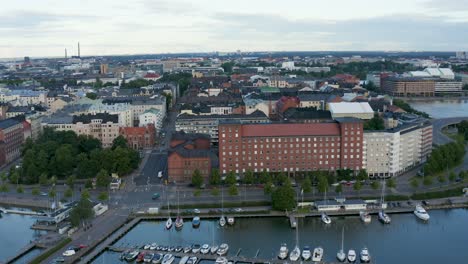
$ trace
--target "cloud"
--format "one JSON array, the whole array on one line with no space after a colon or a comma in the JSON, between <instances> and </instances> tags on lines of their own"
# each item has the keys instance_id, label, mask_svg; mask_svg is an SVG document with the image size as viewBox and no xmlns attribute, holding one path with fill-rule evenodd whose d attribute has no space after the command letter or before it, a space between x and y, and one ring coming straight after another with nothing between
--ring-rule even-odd
<instances>
[{"instance_id":1,"label":"cloud","mask_svg":"<svg viewBox=\"0 0 468 264\"><path fill-rule=\"evenodd\" d=\"M0 29L17 29L21 30L26 29L36 28L42 25L53 22L77 21L81 21L94 18L96 17L85 15L75 15L71 14L65 15L55 14L43 12L27 11L17 11L13 12L9 12L8 14L0 14Z\"/></svg>"},{"instance_id":2,"label":"cloud","mask_svg":"<svg viewBox=\"0 0 468 264\"><path fill-rule=\"evenodd\" d=\"M425 1L424 6L434 10L445 11L466 12L467 12L468 2L468 0L430 0L426 2Z\"/></svg>"}]
</instances>

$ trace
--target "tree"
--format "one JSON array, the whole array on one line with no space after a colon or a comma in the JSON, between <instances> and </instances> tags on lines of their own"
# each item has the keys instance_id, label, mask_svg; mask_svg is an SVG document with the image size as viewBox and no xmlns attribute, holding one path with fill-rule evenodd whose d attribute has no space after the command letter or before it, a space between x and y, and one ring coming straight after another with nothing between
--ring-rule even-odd
<instances>
[{"instance_id":1,"label":"tree","mask_svg":"<svg viewBox=\"0 0 468 264\"><path fill-rule=\"evenodd\" d=\"M101 192L100 194L99 192L98 199L98 200L103 201L107 201L109 198L108 192Z\"/></svg>"},{"instance_id":2,"label":"tree","mask_svg":"<svg viewBox=\"0 0 468 264\"><path fill-rule=\"evenodd\" d=\"M377 181L373 181L371 184L371 188L374 190L376 190L380 188L380 183Z\"/></svg>"},{"instance_id":3,"label":"tree","mask_svg":"<svg viewBox=\"0 0 468 264\"><path fill-rule=\"evenodd\" d=\"M423 181L423 184L426 186L432 185L433 184L433 180L432 177L428 176L426 176Z\"/></svg>"},{"instance_id":4,"label":"tree","mask_svg":"<svg viewBox=\"0 0 468 264\"><path fill-rule=\"evenodd\" d=\"M292 210L296 205L295 196L295 192L294 190L291 186L287 185L283 185L285 186L280 186L273 191L271 199L272 199L272 206L274 210L278 210L282 211L287 210Z\"/></svg>"},{"instance_id":5,"label":"tree","mask_svg":"<svg viewBox=\"0 0 468 264\"><path fill-rule=\"evenodd\" d=\"M269 181L265 183L264 186L264 194L271 194L273 191L273 183L270 181Z\"/></svg>"},{"instance_id":6,"label":"tree","mask_svg":"<svg viewBox=\"0 0 468 264\"><path fill-rule=\"evenodd\" d=\"M234 62L226 62L222 64L221 65L221 66L223 69L225 73L231 73L234 65Z\"/></svg>"},{"instance_id":7,"label":"tree","mask_svg":"<svg viewBox=\"0 0 468 264\"><path fill-rule=\"evenodd\" d=\"M453 182L454 181L456 180L456 175L454 171L451 171L449 175L449 181Z\"/></svg>"},{"instance_id":8,"label":"tree","mask_svg":"<svg viewBox=\"0 0 468 264\"><path fill-rule=\"evenodd\" d=\"M72 188L67 188L64 193L64 197L69 198L71 198L73 196L73 192Z\"/></svg>"},{"instance_id":9,"label":"tree","mask_svg":"<svg viewBox=\"0 0 468 264\"><path fill-rule=\"evenodd\" d=\"M76 227L80 225L80 223L89 219L93 217L94 215L93 207L91 202L87 196L82 194L81 198L80 200L76 206L74 207L70 213L70 219L72 226Z\"/></svg>"},{"instance_id":10,"label":"tree","mask_svg":"<svg viewBox=\"0 0 468 264\"><path fill-rule=\"evenodd\" d=\"M229 188L229 195L233 196L238 195L238 189L236 185L234 184L232 185L230 185Z\"/></svg>"},{"instance_id":11,"label":"tree","mask_svg":"<svg viewBox=\"0 0 468 264\"><path fill-rule=\"evenodd\" d=\"M0 186L0 192L7 192L9 191L9 187L8 184L4 183L1 185Z\"/></svg>"},{"instance_id":12,"label":"tree","mask_svg":"<svg viewBox=\"0 0 468 264\"><path fill-rule=\"evenodd\" d=\"M111 181L111 178L109 174L105 169L101 169L97 175L96 178L96 186L99 187L107 188L109 185Z\"/></svg>"},{"instance_id":13,"label":"tree","mask_svg":"<svg viewBox=\"0 0 468 264\"><path fill-rule=\"evenodd\" d=\"M387 180L387 186L390 188L396 188L396 182L394 178L391 178Z\"/></svg>"},{"instance_id":14,"label":"tree","mask_svg":"<svg viewBox=\"0 0 468 264\"><path fill-rule=\"evenodd\" d=\"M465 170L464 172L463 170L459 172L459 176L458 176L461 180L465 180L464 179L466 176Z\"/></svg>"},{"instance_id":15,"label":"tree","mask_svg":"<svg viewBox=\"0 0 468 264\"><path fill-rule=\"evenodd\" d=\"M81 197L83 198L90 199L90 197L91 197L89 192L88 189L84 189L81 193Z\"/></svg>"},{"instance_id":16,"label":"tree","mask_svg":"<svg viewBox=\"0 0 468 264\"><path fill-rule=\"evenodd\" d=\"M17 170L15 168L11 173L10 171L9 180L11 184L15 184L19 183L20 176Z\"/></svg>"},{"instance_id":17,"label":"tree","mask_svg":"<svg viewBox=\"0 0 468 264\"><path fill-rule=\"evenodd\" d=\"M34 187L33 189L32 187L31 194L35 196L36 196L40 194L40 191L38 187Z\"/></svg>"},{"instance_id":18,"label":"tree","mask_svg":"<svg viewBox=\"0 0 468 264\"><path fill-rule=\"evenodd\" d=\"M95 93L86 93L86 97L92 100L96 100L97 98L97 94Z\"/></svg>"},{"instance_id":19,"label":"tree","mask_svg":"<svg viewBox=\"0 0 468 264\"><path fill-rule=\"evenodd\" d=\"M212 169L212 171L210 177L210 184L213 185L219 185L221 182L221 178L219 172L219 170L217 169Z\"/></svg>"},{"instance_id":20,"label":"tree","mask_svg":"<svg viewBox=\"0 0 468 264\"><path fill-rule=\"evenodd\" d=\"M365 122L363 126L364 130L383 130L385 129L384 120L377 114L375 114L373 118Z\"/></svg>"},{"instance_id":21,"label":"tree","mask_svg":"<svg viewBox=\"0 0 468 264\"><path fill-rule=\"evenodd\" d=\"M75 177L72 175L68 177L67 176L66 183L71 189L73 189L75 181Z\"/></svg>"},{"instance_id":22,"label":"tree","mask_svg":"<svg viewBox=\"0 0 468 264\"><path fill-rule=\"evenodd\" d=\"M225 182L226 184L231 185L235 184L237 182L235 174L233 171L230 171L226 177Z\"/></svg>"},{"instance_id":23,"label":"tree","mask_svg":"<svg viewBox=\"0 0 468 264\"><path fill-rule=\"evenodd\" d=\"M49 185L55 186L57 182L57 177L56 176L52 176L49 180Z\"/></svg>"},{"instance_id":24,"label":"tree","mask_svg":"<svg viewBox=\"0 0 468 264\"><path fill-rule=\"evenodd\" d=\"M358 174L357 177L357 178L359 181L363 181L368 179L368 175L366 170L365 169L361 169Z\"/></svg>"},{"instance_id":25,"label":"tree","mask_svg":"<svg viewBox=\"0 0 468 264\"><path fill-rule=\"evenodd\" d=\"M243 180L245 184L253 184L255 179L254 178L253 172L251 170L247 170L244 176L244 179Z\"/></svg>"},{"instance_id":26,"label":"tree","mask_svg":"<svg viewBox=\"0 0 468 264\"><path fill-rule=\"evenodd\" d=\"M85 188L90 189L93 187L93 184L91 179L87 179L89 180L86 180L85 184Z\"/></svg>"},{"instance_id":27,"label":"tree","mask_svg":"<svg viewBox=\"0 0 468 264\"><path fill-rule=\"evenodd\" d=\"M55 157L53 158L54 162L55 160L56 172L59 177L61 176L64 177L71 174L75 163L72 145L68 144L65 144L61 146L56 150Z\"/></svg>"},{"instance_id":28,"label":"tree","mask_svg":"<svg viewBox=\"0 0 468 264\"><path fill-rule=\"evenodd\" d=\"M358 196L360 196L360 192L362 188L362 183L359 181L358 181L354 184L353 189L358 192Z\"/></svg>"},{"instance_id":29,"label":"tree","mask_svg":"<svg viewBox=\"0 0 468 264\"><path fill-rule=\"evenodd\" d=\"M321 175L320 177L319 175L318 182L318 190L320 193L324 193L328 190L328 186L329 186L327 178Z\"/></svg>"},{"instance_id":30,"label":"tree","mask_svg":"<svg viewBox=\"0 0 468 264\"><path fill-rule=\"evenodd\" d=\"M415 189L418 188L419 184L419 180L418 182L417 177L416 179L415 177L411 179L410 183L411 187Z\"/></svg>"},{"instance_id":31,"label":"tree","mask_svg":"<svg viewBox=\"0 0 468 264\"><path fill-rule=\"evenodd\" d=\"M16 190L18 194L19 193L24 193L24 187L23 189L22 185L19 185Z\"/></svg>"},{"instance_id":32,"label":"tree","mask_svg":"<svg viewBox=\"0 0 468 264\"><path fill-rule=\"evenodd\" d=\"M0 174L0 178L3 184L4 183L7 181L8 177L6 173L5 172L1 172Z\"/></svg>"},{"instance_id":33,"label":"tree","mask_svg":"<svg viewBox=\"0 0 468 264\"><path fill-rule=\"evenodd\" d=\"M443 173L441 174L437 177L438 182L440 183L444 183L446 181L446 177Z\"/></svg>"},{"instance_id":34,"label":"tree","mask_svg":"<svg viewBox=\"0 0 468 264\"><path fill-rule=\"evenodd\" d=\"M301 187L304 193L310 193L312 190L312 184L310 178L311 177L306 176L303 181Z\"/></svg>"},{"instance_id":35,"label":"tree","mask_svg":"<svg viewBox=\"0 0 468 264\"><path fill-rule=\"evenodd\" d=\"M342 186L343 185L339 184L335 187L335 191L337 194L341 194L342 192Z\"/></svg>"},{"instance_id":36,"label":"tree","mask_svg":"<svg viewBox=\"0 0 468 264\"><path fill-rule=\"evenodd\" d=\"M53 187L49 190L48 195L50 198L55 198L56 196L56 192L55 187Z\"/></svg>"},{"instance_id":37,"label":"tree","mask_svg":"<svg viewBox=\"0 0 468 264\"><path fill-rule=\"evenodd\" d=\"M193 171L192 178L192 185L197 188L201 188L201 187L203 183L203 178L199 170L197 169Z\"/></svg>"},{"instance_id":38,"label":"tree","mask_svg":"<svg viewBox=\"0 0 468 264\"><path fill-rule=\"evenodd\" d=\"M46 173L42 173L39 177L39 184L42 185L47 185L48 183L48 178Z\"/></svg>"},{"instance_id":39,"label":"tree","mask_svg":"<svg viewBox=\"0 0 468 264\"><path fill-rule=\"evenodd\" d=\"M113 142L112 146L112 150L116 149L117 147L128 148L127 141L122 135L120 135L114 139Z\"/></svg>"},{"instance_id":40,"label":"tree","mask_svg":"<svg viewBox=\"0 0 468 264\"><path fill-rule=\"evenodd\" d=\"M260 177L259 182L264 184L268 182L271 182L270 174L265 170L263 170L260 175Z\"/></svg>"}]
</instances>

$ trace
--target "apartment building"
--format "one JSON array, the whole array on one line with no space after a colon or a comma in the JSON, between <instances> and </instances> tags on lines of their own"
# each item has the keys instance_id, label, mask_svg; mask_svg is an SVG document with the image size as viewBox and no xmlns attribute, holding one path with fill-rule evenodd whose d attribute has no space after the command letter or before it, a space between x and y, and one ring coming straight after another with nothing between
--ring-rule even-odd
<instances>
[{"instance_id":1,"label":"apartment building","mask_svg":"<svg viewBox=\"0 0 468 264\"><path fill-rule=\"evenodd\" d=\"M23 123L17 120L13 119L6 119L0 121L0 166L7 164L20 157L21 153L21 146L24 141L24 128Z\"/></svg>"},{"instance_id":2,"label":"apartment building","mask_svg":"<svg viewBox=\"0 0 468 264\"><path fill-rule=\"evenodd\" d=\"M432 78L403 77L389 77L382 80L382 88L386 93L394 96L407 97L416 96L429 97L434 96L435 92L435 83L436 79Z\"/></svg>"}]
</instances>

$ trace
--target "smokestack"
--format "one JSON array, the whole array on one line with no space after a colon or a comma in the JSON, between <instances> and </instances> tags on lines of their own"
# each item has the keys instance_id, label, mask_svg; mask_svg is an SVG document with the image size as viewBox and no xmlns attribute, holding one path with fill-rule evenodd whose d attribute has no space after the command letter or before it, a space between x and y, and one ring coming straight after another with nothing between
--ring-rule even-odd
<instances>
[{"instance_id":1,"label":"smokestack","mask_svg":"<svg viewBox=\"0 0 468 264\"><path fill-rule=\"evenodd\" d=\"M78 57L80 57L80 44L78 41Z\"/></svg>"},{"instance_id":2,"label":"smokestack","mask_svg":"<svg viewBox=\"0 0 468 264\"><path fill-rule=\"evenodd\" d=\"M67 49L65 47L65 59L67 59Z\"/></svg>"}]
</instances>

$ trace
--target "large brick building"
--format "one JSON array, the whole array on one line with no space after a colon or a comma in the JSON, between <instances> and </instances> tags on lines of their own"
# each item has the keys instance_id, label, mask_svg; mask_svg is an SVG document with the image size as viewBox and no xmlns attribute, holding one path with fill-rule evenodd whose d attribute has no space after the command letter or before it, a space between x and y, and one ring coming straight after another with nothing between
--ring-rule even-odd
<instances>
[{"instance_id":1,"label":"large brick building","mask_svg":"<svg viewBox=\"0 0 468 264\"><path fill-rule=\"evenodd\" d=\"M323 123L267 124L251 124L227 123L219 125L219 154L220 170L223 175L231 171L241 174L250 169L255 172L263 171L278 172L282 171L289 173L320 170L332 171L343 168L358 170L362 168L363 136L363 123L356 118L338 118L337 120Z\"/></svg>"},{"instance_id":2,"label":"large brick building","mask_svg":"<svg viewBox=\"0 0 468 264\"><path fill-rule=\"evenodd\" d=\"M421 78L409 77L405 78L395 77L390 77L382 79L382 89L387 93L394 96L409 96L407 97L416 96L421 96L425 97L434 96L435 92L435 79L429 78Z\"/></svg>"},{"instance_id":3,"label":"large brick building","mask_svg":"<svg viewBox=\"0 0 468 264\"><path fill-rule=\"evenodd\" d=\"M23 123L14 119L8 119L0 121L0 166L8 163L14 160L20 156L21 151L21 146L24 140L24 130Z\"/></svg>"},{"instance_id":4,"label":"large brick building","mask_svg":"<svg viewBox=\"0 0 468 264\"><path fill-rule=\"evenodd\" d=\"M168 175L170 181L181 182L190 182L194 171L198 169L205 180L209 177L212 167L217 165L217 159L210 149L210 136L203 134L187 134L183 132L176 132L172 137L170 143L170 148L168 158Z\"/></svg>"},{"instance_id":5,"label":"large brick building","mask_svg":"<svg viewBox=\"0 0 468 264\"><path fill-rule=\"evenodd\" d=\"M149 124L142 127L121 127L119 131L120 135L122 135L127 141L129 146L136 150L139 150L145 148L149 148L153 147L155 143L155 139L156 131L154 124Z\"/></svg>"}]
</instances>

